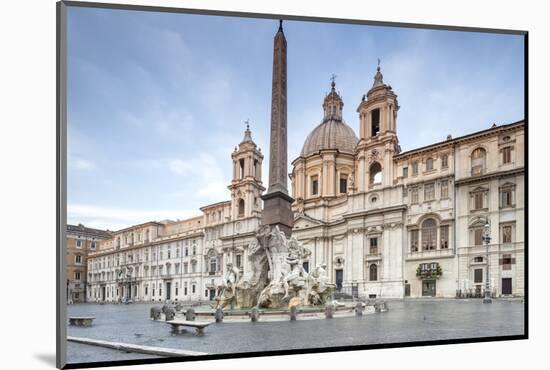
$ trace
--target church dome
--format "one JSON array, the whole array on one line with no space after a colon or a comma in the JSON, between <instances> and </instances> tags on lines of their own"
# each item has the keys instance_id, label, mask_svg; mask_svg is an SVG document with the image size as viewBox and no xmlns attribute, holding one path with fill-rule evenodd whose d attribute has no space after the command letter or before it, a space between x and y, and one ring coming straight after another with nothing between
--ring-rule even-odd
<instances>
[{"instance_id":1,"label":"church dome","mask_svg":"<svg viewBox=\"0 0 550 370\"><path fill-rule=\"evenodd\" d=\"M333 119L329 119L324 121L311 132L306 139L301 152L301 156L307 156L321 150L330 149L336 149L340 151L353 152L359 140L351 127L350 127L342 121Z\"/></svg>"},{"instance_id":2,"label":"church dome","mask_svg":"<svg viewBox=\"0 0 550 370\"><path fill-rule=\"evenodd\" d=\"M335 89L334 75L333 74L330 94L329 92L323 101L324 117L323 122L319 125L310 133L306 139L301 152L301 156L308 156L321 150L330 149L334 149L346 152L353 152L359 140L352 128L343 122L342 115L343 102L340 96Z\"/></svg>"}]
</instances>

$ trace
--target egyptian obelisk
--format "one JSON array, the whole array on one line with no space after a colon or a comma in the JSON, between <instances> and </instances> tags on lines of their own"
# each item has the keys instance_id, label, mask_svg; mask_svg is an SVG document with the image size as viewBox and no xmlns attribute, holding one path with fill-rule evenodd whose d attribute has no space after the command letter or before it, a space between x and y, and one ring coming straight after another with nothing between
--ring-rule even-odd
<instances>
[{"instance_id":1,"label":"egyptian obelisk","mask_svg":"<svg viewBox=\"0 0 550 370\"><path fill-rule=\"evenodd\" d=\"M287 56L286 51L287 45L282 26L282 19L274 40L271 118L269 172L269 183L267 193L262 196L264 207L262 214L262 223L273 227L278 226L289 238L293 225L293 214L291 208L292 198L288 195L287 184Z\"/></svg>"}]
</instances>

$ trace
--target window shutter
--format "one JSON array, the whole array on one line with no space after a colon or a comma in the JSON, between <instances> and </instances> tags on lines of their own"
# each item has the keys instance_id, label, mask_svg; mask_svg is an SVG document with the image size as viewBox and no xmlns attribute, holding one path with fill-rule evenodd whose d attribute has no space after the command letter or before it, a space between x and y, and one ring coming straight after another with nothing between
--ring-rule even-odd
<instances>
[{"instance_id":1,"label":"window shutter","mask_svg":"<svg viewBox=\"0 0 550 370\"><path fill-rule=\"evenodd\" d=\"M512 258L511 260L511 264L516 264L516 258Z\"/></svg>"}]
</instances>

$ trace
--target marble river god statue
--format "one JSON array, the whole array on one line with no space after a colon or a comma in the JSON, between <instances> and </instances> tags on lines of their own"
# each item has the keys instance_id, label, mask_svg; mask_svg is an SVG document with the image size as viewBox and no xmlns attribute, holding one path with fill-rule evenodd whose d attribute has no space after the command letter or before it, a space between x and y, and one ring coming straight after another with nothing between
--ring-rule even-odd
<instances>
[{"instance_id":1,"label":"marble river god statue","mask_svg":"<svg viewBox=\"0 0 550 370\"><path fill-rule=\"evenodd\" d=\"M311 273L306 272L303 266L303 261L312 253L294 238L287 239L284 233L277 227L262 226L257 230L255 239L249 246L249 269L241 277L238 269L228 263L224 283L218 289L215 308L223 308L229 306L233 308L248 308L252 307L271 308L283 308L288 306L291 299L297 298L305 305L320 305L325 303L333 293L334 285L329 283L325 264L318 265Z\"/></svg>"}]
</instances>

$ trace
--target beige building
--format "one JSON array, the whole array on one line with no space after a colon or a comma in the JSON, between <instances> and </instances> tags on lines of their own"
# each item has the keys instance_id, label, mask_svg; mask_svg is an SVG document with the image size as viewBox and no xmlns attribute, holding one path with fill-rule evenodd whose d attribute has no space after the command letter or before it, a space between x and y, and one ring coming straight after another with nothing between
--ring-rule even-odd
<instances>
[{"instance_id":1,"label":"beige building","mask_svg":"<svg viewBox=\"0 0 550 370\"><path fill-rule=\"evenodd\" d=\"M244 272L247 267L247 249L261 220L261 194L264 190L261 180L262 153L252 139L248 126L242 141L231 155L233 178L228 188L231 195L231 200L201 207L202 215L181 221L171 221L149 222L114 232L111 239L101 243L98 250L88 259L88 301L96 302L101 301L113 302L129 300L136 302L143 301L196 301L213 299L217 288L222 282L222 275L226 265L230 262Z\"/></svg>"},{"instance_id":2,"label":"beige building","mask_svg":"<svg viewBox=\"0 0 550 370\"><path fill-rule=\"evenodd\" d=\"M342 117L343 103L332 82L332 89L323 101L324 119L307 137L299 157L294 160L291 176L296 219L293 234L312 251L310 266L326 262L333 281L339 289L351 295L391 298L430 296L444 297L467 296L481 296L485 286L487 268L489 268L492 293L496 296L524 295L524 122L498 126L453 139L450 135L443 141L418 149L401 152L398 137L397 113L399 109L397 96L390 86L385 84L379 67L372 88L362 98L357 108L360 130L358 138ZM491 241L488 246L483 242L485 224L490 230Z\"/></svg>"},{"instance_id":3,"label":"beige building","mask_svg":"<svg viewBox=\"0 0 550 370\"><path fill-rule=\"evenodd\" d=\"M358 136L342 117L343 102L333 83L322 104L324 118L305 139L300 155L292 163L291 182L295 220L292 234L313 252L303 268L307 270L325 262L330 278L341 293L362 297L396 298L429 296L444 297L483 295L488 268L493 296L523 296L524 290L524 122L496 126L454 139L450 135L443 141L402 153L399 143L397 115L399 107L396 93L384 81L379 67L372 88L358 100ZM180 221L150 222L114 232L111 239L102 242L88 260L87 301L162 301L166 300L193 301L213 299L230 262L244 274L248 272L248 248L261 221L263 185L261 179L263 154L254 142L248 126L242 141L231 155L233 174L229 187L230 200L201 207L202 216ZM492 240L488 245L482 242L486 224Z\"/></svg>"},{"instance_id":4,"label":"beige building","mask_svg":"<svg viewBox=\"0 0 550 370\"><path fill-rule=\"evenodd\" d=\"M68 303L86 302L87 270L87 259L88 253L96 251L99 247L99 243L105 240L109 240L111 236L110 232L86 227L81 224L77 225L67 225L66 237L67 237L66 259L67 277L67 282L66 286Z\"/></svg>"}]
</instances>

